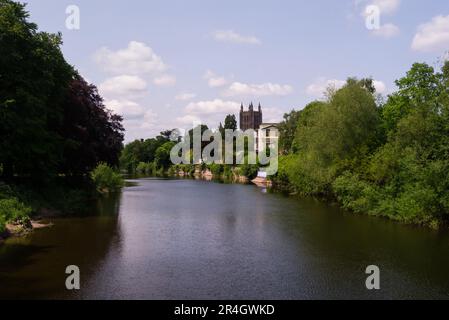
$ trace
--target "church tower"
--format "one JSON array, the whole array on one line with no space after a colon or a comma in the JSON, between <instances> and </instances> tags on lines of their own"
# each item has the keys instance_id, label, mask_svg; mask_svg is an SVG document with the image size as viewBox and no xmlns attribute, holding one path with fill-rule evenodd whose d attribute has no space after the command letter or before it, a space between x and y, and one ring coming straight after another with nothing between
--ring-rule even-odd
<instances>
[{"instance_id":1,"label":"church tower","mask_svg":"<svg viewBox=\"0 0 449 320\"><path fill-rule=\"evenodd\" d=\"M254 107L252 101L249 106L248 111L244 111L243 102L241 105L239 122L240 126L240 129L244 131L249 129L258 130L263 121L262 114L262 109L260 103L259 103L257 111L254 110Z\"/></svg>"}]
</instances>

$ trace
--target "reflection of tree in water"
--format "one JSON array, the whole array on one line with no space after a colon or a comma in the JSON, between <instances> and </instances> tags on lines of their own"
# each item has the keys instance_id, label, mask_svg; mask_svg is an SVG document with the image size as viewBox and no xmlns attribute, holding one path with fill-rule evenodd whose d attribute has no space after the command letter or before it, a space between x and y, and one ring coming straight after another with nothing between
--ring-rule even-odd
<instances>
[{"instance_id":1,"label":"reflection of tree in water","mask_svg":"<svg viewBox=\"0 0 449 320\"><path fill-rule=\"evenodd\" d=\"M69 265L75 265L80 266L82 286L87 285L93 272L99 269L99 265L104 260L112 245L120 240L120 231L118 227L118 218L120 206L121 194L117 193L105 196L99 199L88 216L54 219L54 226L46 229L35 230L29 237L10 239L0 248L0 298L76 298L79 292L70 292L65 289L65 268Z\"/></svg>"},{"instance_id":2,"label":"reflection of tree in water","mask_svg":"<svg viewBox=\"0 0 449 320\"><path fill-rule=\"evenodd\" d=\"M116 193L112 193L104 195L96 202L96 206L95 215L102 216L118 216L120 208L121 196L121 192L114 192Z\"/></svg>"},{"instance_id":3,"label":"reflection of tree in water","mask_svg":"<svg viewBox=\"0 0 449 320\"><path fill-rule=\"evenodd\" d=\"M442 297L441 293L449 289L449 281L446 275L446 271L449 265L449 258L445 253L449 237L448 233L437 233L430 230L416 228L373 217L356 215L313 199L302 199L284 198L279 195L273 195L282 205L270 208L273 218L281 225L283 239L281 243L294 245L287 250L297 251L298 279L304 280L301 275L304 274L312 284L313 294L308 298L363 298L372 299L397 298L395 299ZM364 283L366 278L365 269L370 264L378 265L381 270L381 290L376 292L366 290ZM301 287L307 290L307 285Z\"/></svg>"}]
</instances>

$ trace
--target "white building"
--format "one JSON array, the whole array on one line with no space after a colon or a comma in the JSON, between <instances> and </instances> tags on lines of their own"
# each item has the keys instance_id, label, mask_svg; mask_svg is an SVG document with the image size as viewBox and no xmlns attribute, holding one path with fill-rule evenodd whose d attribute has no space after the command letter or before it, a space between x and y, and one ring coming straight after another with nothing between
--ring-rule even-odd
<instances>
[{"instance_id":1,"label":"white building","mask_svg":"<svg viewBox=\"0 0 449 320\"><path fill-rule=\"evenodd\" d=\"M257 131L256 144L256 148L255 148L257 152L273 148L275 144L279 143L279 135L280 135L277 123L262 123Z\"/></svg>"}]
</instances>

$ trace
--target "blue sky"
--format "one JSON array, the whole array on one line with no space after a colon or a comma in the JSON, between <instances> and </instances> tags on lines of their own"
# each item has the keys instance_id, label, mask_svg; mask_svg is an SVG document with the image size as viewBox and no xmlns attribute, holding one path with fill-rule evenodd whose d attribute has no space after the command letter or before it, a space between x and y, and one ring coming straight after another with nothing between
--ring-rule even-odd
<instances>
[{"instance_id":1,"label":"blue sky","mask_svg":"<svg viewBox=\"0 0 449 320\"><path fill-rule=\"evenodd\" d=\"M320 97L328 84L339 86L348 76L373 77L380 92L386 94L394 90L394 80L403 75L417 61L435 65L449 48L449 7L447 1L402 0L383 0L249 1L180 1L148 1L140 0L118 1L94 0L27 0L32 22L36 22L41 30L52 32L62 31L64 41L63 50L67 60L76 67L85 78L98 86L107 106L125 117L126 140L151 137L162 130L176 127L185 128L200 120L215 128L227 113L237 113L240 103L261 102L266 122L280 121L284 112L302 108L309 102ZM366 18L363 13L368 5L376 5L380 13L380 25L372 31L366 27ZM80 11L80 30L69 30L66 26L68 5L76 5Z\"/></svg>"}]
</instances>

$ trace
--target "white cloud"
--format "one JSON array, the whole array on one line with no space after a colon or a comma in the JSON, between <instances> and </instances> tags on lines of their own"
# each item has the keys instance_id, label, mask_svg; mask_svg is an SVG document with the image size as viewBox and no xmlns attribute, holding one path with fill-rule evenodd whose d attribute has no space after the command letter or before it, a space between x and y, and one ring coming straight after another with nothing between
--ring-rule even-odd
<instances>
[{"instance_id":1,"label":"white cloud","mask_svg":"<svg viewBox=\"0 0 449 320\"><path fill-rule=\"evenodd\" d=\"M381 94L385 94L387 91L387 89L385 83L381 81L375 80L374 79L373 83L377 93Z\"/></svg>"},{"instance_id":2,"label":"white cloud","mask_svg":"<svg viewBox=\"0 0 449 320\"><path fill-rule=\"evenodd\" d=\"M400 31L399 27L391 23L387 23L387 24L382 25L377 29L372 30L372 34L376 36L387 38L391 38L395 36L399 35Z\"/></svg>"},{"instance_id":3,"label":"white cloud","mask_svg":"<svg viewBox=\"0 0 449 320\"><path fill-rule=\"evenodd\" d=\"M113 51L106 47L101 48L94 54L95 61L107 72L114 74L126 74L137 75L164 71L167 67L159 56L155 54L152 48L141 42L131 41L127 48Z\"/></svg>"},{"instance_id":4,"label":"white cloud","mask_svg":"<svg viewBox=\"0 0 449 320\"><path fill-rule=\"evenodd\" d=\"M222 87L226 85L228 82L229 81L225 78L224 77L218 76L214 73L211 71L209 70L205 72L204 78L209 81L208 82L209 87L214 88Z\"/></svg>"},{"instance_id":5,"label":"white cloud","mask_svg":"<svg viewBox=\"0 0 449 320\"><path fill-rule=\"evenodd\" d=\"M239 111L240 104L236 102L232 101L224 101L220 99L214 99L216 100L204 101L192 102L187 105L185 109L186 113L190 114L199 115L221 114L230 113L234 113Z\"/></svg>"},{"instance_id":6,"label":"white cloud","mask_svg":"<svg viewBox=\"0 0 449 320\"><path fill-rule=\"evenodd\" d=\"M128 142L138 139L144 138L144 139L156 136L161 131L167 128L166 124L162 122L157 113L152 110L151 108L147 108L139 117L125 118L123 124L126 130L125 141Z\"/></svg>"},{"instance_id":7,"label":"white cloud","mask_svg":"<svg viewBox=\"0 0 449 320\"><path fill-rule=\"evenodd\" d=\"M293 92L292 86L288 85L275 84L271 83L255 84L248 84L237 82L233 82L229 87L224 93L225 96L284 96L289 94Z\"/></svg>"},{"instance_id":8,"label":"white cloud","mask_svg":"<svg viewBox=\"0 0 449 320\"><path fill-rule=\"evenodd\" d=\"M322 98L326 92L327 88L331 87L337 90L341 88L346 84L346 80L319 78L317 81L309 85L306 89L306 93L311 96L318 98ZM386 86L383 81L376 80L372 80L377 93L385 94L387 90Z\"/></svg>"},{"instance_id":9,"label":"white cloud","mask_svg":"<svg viewBox=\"0 0 449 320\"><path fill-rule=\"evenodd\" d=\"M430 52L436 52L449 49L449 15L445 16L439 16L435 17L429 22L423 24L418 27L418 30L414 37L412 44L412 49L417 51Z\"/></svg>"},{"instance_id":10,"label":"white cloud","mask_svg":"<svg viewBox=\"0 0 449 320\"><path fill-rule=\"evenodd\" d=\"M197 96L196 95L195 93L181 93L175 96L175 100L181 101L185 101L193 99Z\"/></svg>"},{"instance_id":11,"label":"white cloud","mask_svg":"<svg viewBox=\"0 0 449 320\"><path fill-rule=\"evenodd\" d=\"M143 117L143 122L142 120L141 128L146 129L154 129L153 127L158 124L158 114L151 109L148 109L145 113Z\"/></svg>"},{"instance_id":12,"label":"white cloud","mask_svg":"<svg viewBox=\"0 0 449 320\"><path fill-rule=\"evenodd\" d=\"M376 6L379 8L380 14L384 14L389 15L394 14L398 9L400 5L401 0L373 0L368 2L365 7L362 13L362 16L366 16L366 8L370 6ZM365 1L356 0L356 4L358 4L361 2L367 2Z\"/></svg>"},{"instance_id":13,"label":"white cloud","mask_svg":"<svg viewBox=\"0 0 449 320\"><path fill-rule=\"evenodd\" d=\"M216 41L226 42L244 44L258 45L262 42L257 38L253 36L246 36L239 34L236 32L232 30L218 30L213 33L213 36Z\"/></svg>"},{"instance_id":14,"label":"white cloud","mask_svg":"<svg viewBox=\"0 0 449 320\"><path fill-rule=\"evenodd\" d=\"M223 122L225 114L237 114L240 108L240 104L234 101L224 101L220 99L213 99L215 100L193 102L189 103L185 108L185 114L175 119L175 123L186 128L190 128L199 124L205 124L209 126L209 128L217 128L219 123Z\"/></svg>"},{"instance_id":15,"label":"white cloud","mask_svg":"<svg viewBox=\"0 0 449 320\"><path fill-rule=\"evenodd\" d=\"M105 102L105 106L109 109L122 116L126 119L136 119L141 117L144 116L145 111L143 107L137 103L133 101L127 100L106 100Z\"/></svg>"},{"instance_id":16,"label":"white cloud","mask_svg":"<svg viewBox=\"0 0 449 320\"><path fill-rule=\"evenodd\" d=\"M163 76L156 77L153 81L154 84L158 86L172 86L176 84L176 77L171 75L161 75Z\"/></svg>"},{"instance_id":17,"label":"white cloud","mask_svg":"<svg viewBox=\"0 0 449 320\"><path fill-rule=\"evenodd\" d=\"M392 14L396 12L400 5L400 0L373 0L371 4L379 7L381 14Z\"/></svg>"},{"instance_id":18,"label":"white cloud","mask_svg":"<svg viewBox=\"0 0 449 320\"><path fill-rule=\"evenodd\" d=\"M372 28L367 28L371 31L373 35L380 37L387 38L391 38L396 36L400 34L400 28L396 25L392 23L387 23L380 25L380 20L383 20L383 16L388 15L394 14L398 9L400 5L400 0L373 0L369 1L363 0L356 0L356 7L360 4L365 4L364 9L361 13L362 16L369 19L373 18L373 14L377 13L381 15L379 17L377 20L377 27L372 26ZM379 9L373 12L373 7ZM371 22L369 24L371 27Z\"/></svg>"},{"instance_id":19,"label":"white cloud","mask_svg":"<svg viewBox=\"0 0 449 320\"><path fill-rule=\"evenodd\" d=\"M127 75L122 75L107 79L99 85L99 90L101 94L110 99L111 97L118 98L116 97L123 98L138 97L145 93L147 89L147 85L146 81L141 78L137 76Z\"/></svg>"},{"instance_id":20,"label":"white cloud","mask_svg":"<svg viewBox=\"0 0 449 320\"><path fill-rule=\"evenodd\" d=\"M323 97L327 89L327 88L331 87L337 89L339 89L345 85L346 81L342 80L334 79L329 79L327 80L323 78L319 78L317 81L309 85L306 89L306 93L311 96L318 97Z\"/></svg>"},{"instance_id":21,"label":"white cloud","mask_svg":"<svg viewBox=\"0 0 449 320\"><path fill-rule=\"evenodd\" d=\"M282 122L284 113L280 108L276 108L264 107L262 109L263 118L263 122L266 123L278 123Z\"/></svg>"},{"instance_id":22,"label":"white cloud","mask_svg":"<svg viewBox=\"0 0 449 320\"><path fill-rule=\"evenodd\" d=\"M189 128L198 125L196 124L204 123L199 117L191 115L183 115L185 116L178 117L175 119L175 123L180 126L183 127Z\"/></svg>"}]
</instances>

